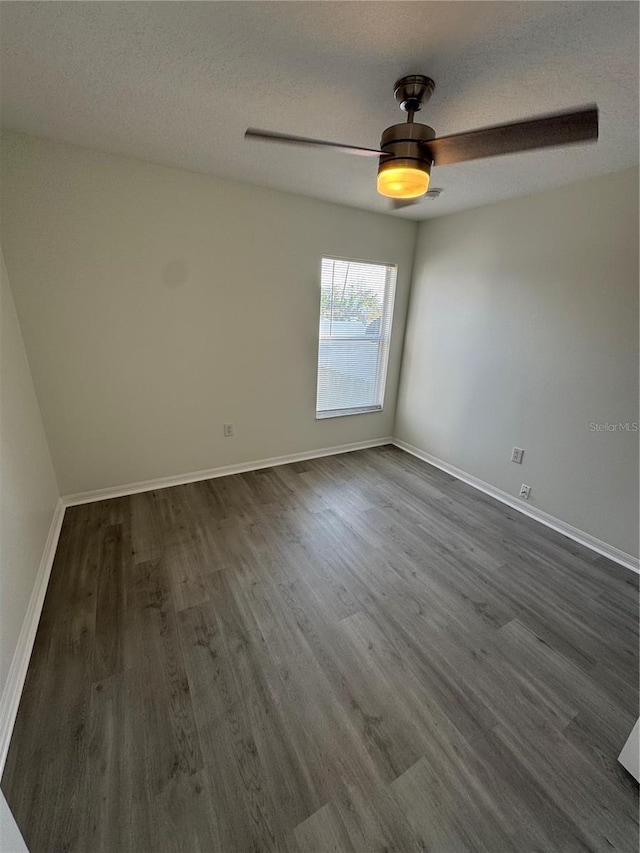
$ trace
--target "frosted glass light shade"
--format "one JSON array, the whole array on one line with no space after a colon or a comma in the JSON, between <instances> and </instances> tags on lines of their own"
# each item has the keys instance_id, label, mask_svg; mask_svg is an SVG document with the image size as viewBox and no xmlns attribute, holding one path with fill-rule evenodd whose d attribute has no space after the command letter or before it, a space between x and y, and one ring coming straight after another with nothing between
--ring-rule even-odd
<instances>
[{"instance_id":1,"label":"frosted glass light shade","mask_svg":"<svg viewBox=\"0 0 640 853\"><path fill-rule=\"evenodd\" d=\"M377 180L377 189L380 194L388 197L401 199L418 197L424 195L428 189L430 176L428 171L413 166L399 165L399 166L380 167Z\"/></svg>"}]
</instances>

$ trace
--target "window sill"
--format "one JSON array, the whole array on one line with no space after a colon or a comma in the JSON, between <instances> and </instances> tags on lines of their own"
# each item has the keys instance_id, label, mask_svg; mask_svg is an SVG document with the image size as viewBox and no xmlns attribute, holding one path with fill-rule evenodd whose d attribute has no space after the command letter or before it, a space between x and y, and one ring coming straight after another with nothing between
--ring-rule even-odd
<instances>
[{"instance_id":1,"label":"window sill","mask_svg":"<svg viewBox=\"0 0 640 853\"><path fill-rule=\"evenodd\" d=\"M370 413L378 412L382 412L382 406L372 406L370 407L340 409L316 412L316 419L323 419Z\"/></svg>"}]
</instances>

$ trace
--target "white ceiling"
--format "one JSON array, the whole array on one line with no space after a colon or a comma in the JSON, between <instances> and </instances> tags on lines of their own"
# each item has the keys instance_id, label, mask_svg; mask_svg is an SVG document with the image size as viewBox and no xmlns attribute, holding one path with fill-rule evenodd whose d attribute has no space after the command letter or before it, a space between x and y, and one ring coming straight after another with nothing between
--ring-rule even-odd
<instances>
[{"instance_id":1,"label":"white ceiling","mask_svg":"<svg viewBox=\"0 0 640 853\"><path fill-rule=\"evenodd\" d=\"M424 73L436 80L436 92L420 118L442 135L594 102L600 106L601 132L599 144L515 155L434 169L431 185L445 188L441 198L394 214L419 219L622 169L638 162L638 4L629 2L247 2L1 2L1 123L6 127L117 153L377 211L388 209L375 190L376 161L342 154L244 141L242 132L249 126L375 147L385 126L404 120L391 93L396 78L407 73Z\"/></svg>"}]
</instances>

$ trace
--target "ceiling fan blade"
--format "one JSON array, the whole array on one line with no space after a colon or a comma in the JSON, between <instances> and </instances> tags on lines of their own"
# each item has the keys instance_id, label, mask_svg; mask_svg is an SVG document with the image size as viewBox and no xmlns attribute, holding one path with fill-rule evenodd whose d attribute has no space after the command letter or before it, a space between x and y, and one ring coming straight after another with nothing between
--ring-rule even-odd
<instances>
[{"instance_id":1,"label":"ceiling fan blade","mask_svg":"<svg viewBox=\"0 0 640 853\"><path fill-rule=\"evenodd\" d=\"M384 153L381 150L362 147L353 146L310 138L295 136L251 128L248 128L245 132L244 137L265 141L281 143L302 146L322 148L328 148L347 153L363 156L379 156Z\"/></svg>"},{"instance_id":2,"label":"ceiling fan blade","mask_svg":"<svg viewBox=\"0 0 640 853\"><path fill-rule=\"evenodd\" d=\"M598 140L598 107L593 105L581 109L542 116L513 123L483 128L463 133L437 138L424 143L431 154L435 166L447 165L465 161L554 146L558 146Z\"/></svg>"}]
</instances>

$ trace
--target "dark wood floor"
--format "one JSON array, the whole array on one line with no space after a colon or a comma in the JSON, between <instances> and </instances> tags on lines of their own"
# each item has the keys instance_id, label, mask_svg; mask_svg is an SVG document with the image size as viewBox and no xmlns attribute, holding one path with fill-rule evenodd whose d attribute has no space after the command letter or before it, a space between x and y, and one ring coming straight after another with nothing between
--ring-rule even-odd
<instances>
[{"instance_id":1,"label":"dark wood floor","mask_svg":"<svg viewBox=\"0 0 640 853\"><path fill-rule=\"evenodd\" d=\"M396 449L385 447L254 472L68 509L1 787L32 852L256 851L491 851L634 851L638 850L637 785L615 760L638 714L638 577Z\"/></svg>"}]
</instances>

